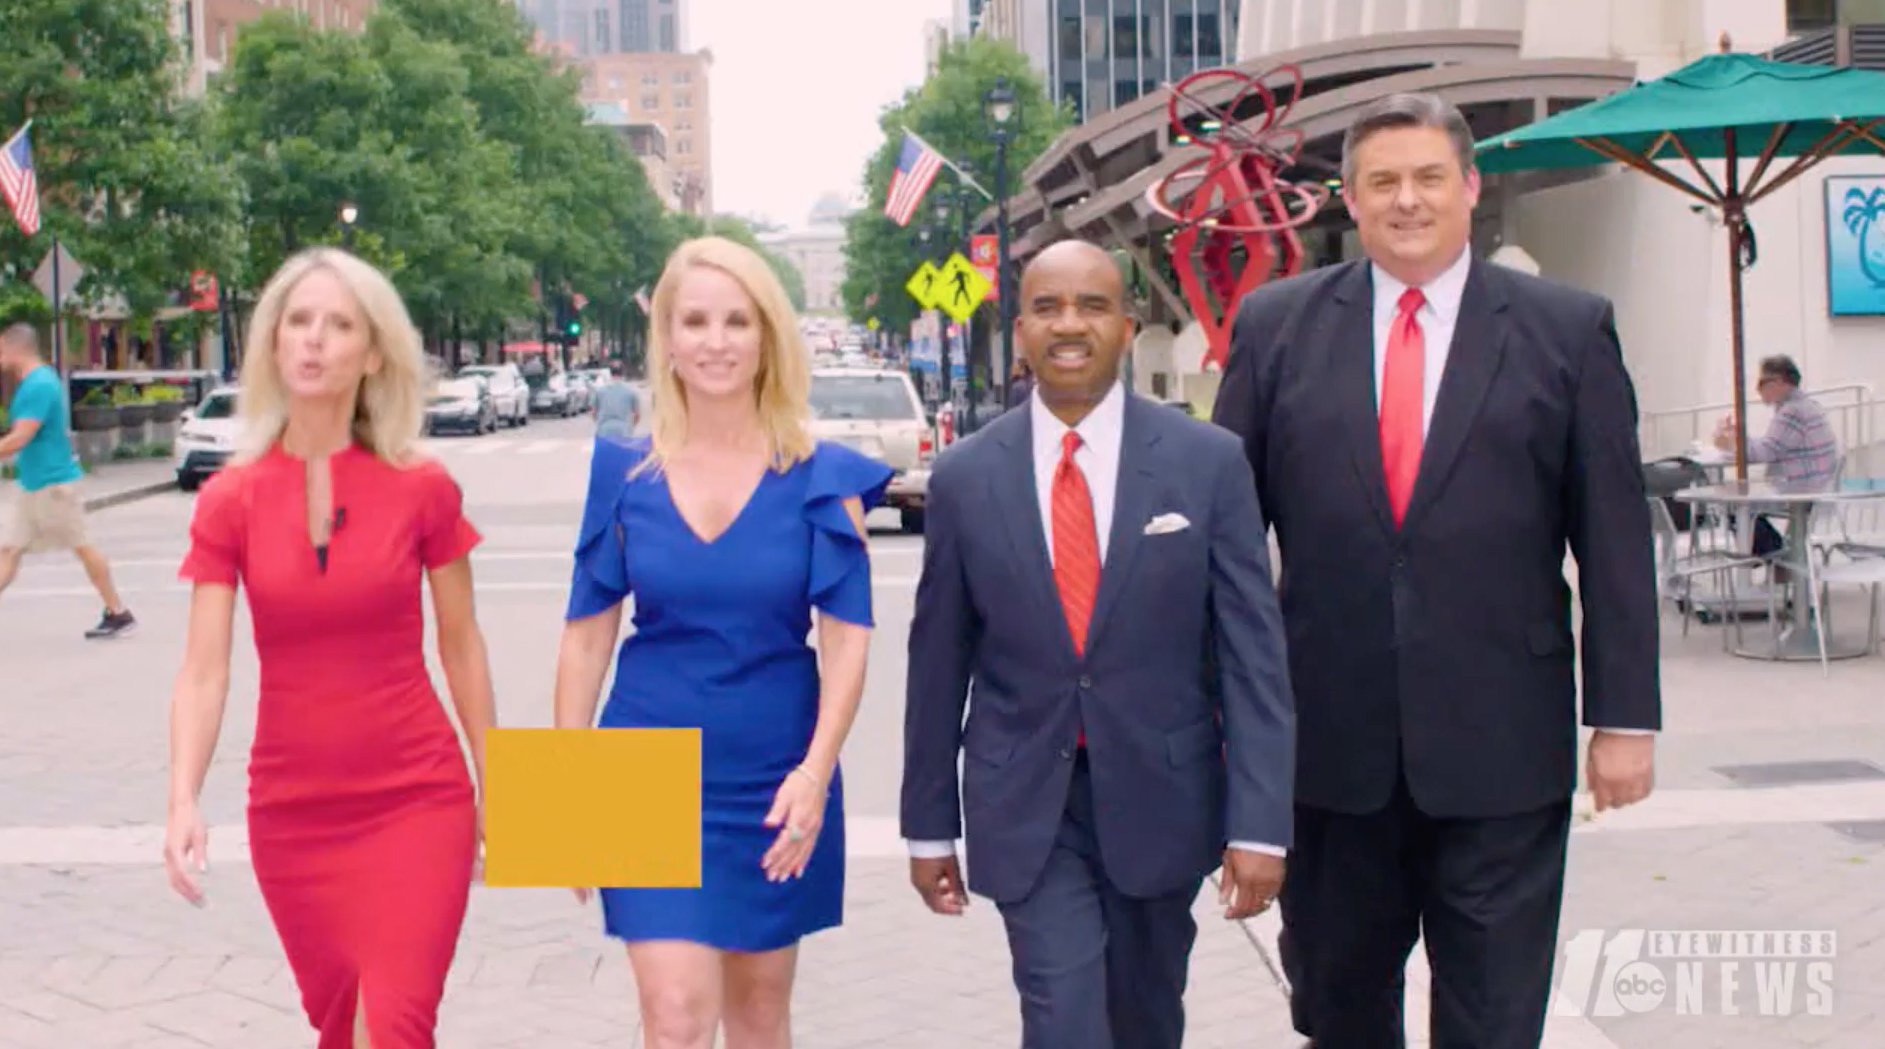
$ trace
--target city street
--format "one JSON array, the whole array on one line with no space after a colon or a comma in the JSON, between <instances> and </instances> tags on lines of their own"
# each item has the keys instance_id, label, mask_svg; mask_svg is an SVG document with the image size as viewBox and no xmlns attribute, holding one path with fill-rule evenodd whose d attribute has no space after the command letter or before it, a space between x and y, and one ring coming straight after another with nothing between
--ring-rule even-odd
<instances>
[{"instance_id":1,"label":"city street","mask_svg":"<svg viewBox=\"0 0 1885 1049\"><path fill-rule=\"evenodd\" d=\"M99 512L90 521L142 626L138 636L104 644L81 639L98 609L75 563L54 557L33 558L0 602L0 1049L302 1049L313 1042L243 857L241 823L247 745L253 724L255 661L242 623L227 721L204 801L212 825L210 905L200 912L168 892L158 859L166 789L166 719L170 683L182 649L187 590L175 580L193 497L173 491ZM1673 615L1665 622L1668 721L1655 800L1637 809L1578 823L1562 936L1633 929L1829 929L1838 932L1833 1015L1806 1015L1806 990L1789 986L1790 1015L1773 1015L1746 971L1726 1016L1715 969L1704 974L1704 1015L1680 1015L1673 1004L1599 1018L1553 1017L1546 1049L1856 1047L1874 1043L1885 1007L1885 893L1879 889L1885 773L1861 764L1787 779L1774 761L1885 762L1884 670L1877 658L1834 665L1830 681L1813 665L1780 666L1727 659L1709 627L1683 638ZM907 886L895 821L905 639L922 540L894 534L889 513L874 541L878 628L864 708L846 754L851 874L846 926L807 941L796 1009L801 1049L883 1046L944 1049L1018 1044L1017 1008L998 919L984 900L962 921L930 917ZM486 437L436 440L486 538L475 562L504 725L547 725L552 668L593 423L577 417ZM598 913L561 891L478 889L442 1013L441 1045L457 1048L634 1045L635 1001L621 948L600 935ZM1227 925L1206 888L1192 973L1189 1047L1292 1047L1284 993L1272 971L1274 920ZM1417 958L1410 976L1410 1009L1425 1016L1426 968ZM1760 764L1768 779L1733 781L1724 767Z\"/></svg>"}]
</instances>

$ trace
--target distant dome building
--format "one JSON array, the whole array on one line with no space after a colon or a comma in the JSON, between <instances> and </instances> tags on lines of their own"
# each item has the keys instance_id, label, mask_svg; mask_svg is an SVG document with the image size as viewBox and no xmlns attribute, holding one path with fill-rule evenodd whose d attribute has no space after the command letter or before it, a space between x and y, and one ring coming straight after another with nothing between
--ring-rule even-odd
<instances>
[{"instance_id":1,"label":"distant dome building","mask_svg":"<svg viewBox=\"0 0 1885 1049\"><path fill-rule=\"evenodd\" d=\"M843 198L836 194L826 194L812 208L809 215L809 224L813 227L830 224L841 224L854 209Z\"/></svg>"},{"instance_id":2,"label":"distant dome building","mask_svg":"<svg viewBox=\"0 0 1885 1049\"><path fill-rule=\"evenodd\" d=\"M843 312L841 289L845 273L843 221L854 209L838 194L826 194L817 201L810 211L805 228L761 234L759 240L792 263L805 281L806 313L840 316Z\"/></svg>"}]
</instances>

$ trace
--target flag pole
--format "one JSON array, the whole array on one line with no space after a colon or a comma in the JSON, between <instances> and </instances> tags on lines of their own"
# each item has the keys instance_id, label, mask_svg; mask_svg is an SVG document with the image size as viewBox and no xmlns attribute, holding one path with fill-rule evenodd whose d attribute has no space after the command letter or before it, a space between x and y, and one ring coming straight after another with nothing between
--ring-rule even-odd
<instances>
[{"instance_id":1,"label":"flag pole","mask_svg":"<svg viewBox=\"0 0 1885 1049\"><path fill-rule=\"evenodd\" d=\"M977 182L943 152L937 149L916 133L905 125L899 124L899 128L906 134L937 155L944 165L948 167L966 184L978 191L991 202L995 200L994 196Z\"/></svg>"},{"instance_id":2,"label":"flag pole","mask_svg":"<svg viewBox=\"0 0 1885 1049\"><path fill-rule=\"evenodd\" d=\"M65 375L64 360L64 329L62 311L62 297L60 263L60 245L56 234L52 240L50 276L51 299L53 318L52 325L53 365L56 371L63 379Z\"/></svg>"}]
</instances>

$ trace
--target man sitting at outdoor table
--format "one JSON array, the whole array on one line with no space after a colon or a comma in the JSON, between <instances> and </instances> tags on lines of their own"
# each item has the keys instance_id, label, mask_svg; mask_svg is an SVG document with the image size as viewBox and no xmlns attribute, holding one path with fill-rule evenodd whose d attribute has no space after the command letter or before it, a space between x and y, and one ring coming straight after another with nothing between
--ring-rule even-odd
<instances>
[{"instance_id":1,"label":"man sitting at outdoor table","mask_svg":"<svg viewBox=\"0 0 1885 1049\"><path fill-rule=\"evenodd\" d=\"M1765 435L1747 442L1747 462L1768 464L1768 480L1791 488L1808 489L1832 485L1839 466L1839 443L1825 410L1801 389L1801 371L1788 355L1775 355L1762 359L1756 388L1759 398L1775 410ZM1784 539L1766 514L1755 518L1752 552L1763 557L1784 548ZM1729 415L1716 430L1714 441L1718 448L1730 451L1734 448L1734 417Z\"/></svg>"}]
</instances>

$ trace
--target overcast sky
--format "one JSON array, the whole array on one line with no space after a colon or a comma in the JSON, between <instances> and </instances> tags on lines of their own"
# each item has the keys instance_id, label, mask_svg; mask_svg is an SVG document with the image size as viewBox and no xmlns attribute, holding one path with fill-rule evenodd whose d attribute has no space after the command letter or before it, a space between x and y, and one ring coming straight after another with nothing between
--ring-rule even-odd
<instances>
[{"instance_id":1,"label":"overcast sky","mask_svg":"<svg viewBox=\"0 0 1885 1049\"><path fill-rule=\"evenodd\" d=\"M711 89L714 202L716 211L760 215L795 227L803 224L812 205L825 193L837 192L863 207L858 181L866 159L882 140L876 119L881 109L924 79L924 22L948 17L950 0L690 0L690 46L712 49Z\"/></svg>"}]
</instances>

